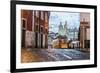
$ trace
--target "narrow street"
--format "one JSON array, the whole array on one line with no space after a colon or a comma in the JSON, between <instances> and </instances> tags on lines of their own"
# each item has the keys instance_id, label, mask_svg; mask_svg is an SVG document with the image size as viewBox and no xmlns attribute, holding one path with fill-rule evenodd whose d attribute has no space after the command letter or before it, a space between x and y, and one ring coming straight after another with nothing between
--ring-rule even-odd
<instances>
[{"instance_id":1,"label":"narrow street","mask_svg":"<svg viewBox=\"0 0 100 73\"><path fill-rule=\"evenodd\" d=\"M40 62L60 61L77 60L85 60L90 59L90 52L89 54L90 48L90 15L89 13L79 12L73 12L54 11L50 11L32 10L23 10L22 8L21 13L21 27L22 25L21 32L22 32L21 37L21 62L23 63ZM23 47L25 48L22 48ZM46 48L43 48L44 47Z\"/></svg>"},{"instance_id":2,"label":"narrow street","mask_svg":"<svg viewBox=\"0 0 100 73\"><path fill-rule=\"evenodd\" d=\"M23 63L36 62L41 62L56 61L60 61L75 60L84 60L89 59L89 53L81 52L77 50L73 49L32 49L34 50L30 49L22 49L21 56L21 60L22 58L21 62Z\"/></svg>"}]
</instances>

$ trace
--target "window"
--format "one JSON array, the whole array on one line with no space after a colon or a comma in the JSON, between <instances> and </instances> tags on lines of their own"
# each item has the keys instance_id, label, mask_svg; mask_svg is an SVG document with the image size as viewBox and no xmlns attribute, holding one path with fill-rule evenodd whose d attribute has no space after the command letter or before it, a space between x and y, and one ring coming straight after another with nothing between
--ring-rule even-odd
<instances>
[{"instance_id":1,"label":"window","mask_svg":"<svg viewBox=\"0 0 100 73\"><path fill-rule=\"evenodd\" d=\"M36 31L35 36L35 48L38 48L38 33Z\"/></svg>"},{"instance_id":2,"label":"window","mask_svg":"<svg viewBox=\"0 0 100 73\"><path fill-rule=\"evenodd\" d=\"M27 26L27 20L24 18L22 18L21 22L22 20L22 29L24 29L25 30Z\"/></svg>"},{"instance_id":3,"label":"window","mask_svg":"<svg viewBox=\"0 0 100 73\"><path fill-rule=\"evenodd\" d=\"M43 21L44 17L44 13L45 12L41 11L41 18Z\"/></svg>"},{"instance_id":4,"label":"window","mask_svg":"<svg viewBox=\"0 0 100 73\"><path fill-rule=\"evenodd\" d=\"M39 17L39 11L36 11L36 17Z\"/></svg>"},{"instance_id":5,"label":"window","mask_svg":"<svg viewBox=\"0 0 100 73\"><path fill-rule=\"evenodd\" d=\"M43 32L43 28L42 26L40 32Z\"/></svg>"},{"instance_id":6,"label":"window","mask_svg":"<svg viewBox=\"0 0 100 73\"><path fill-rule=\"evenodd\" d=\"M35 19L35 23L39 24L39 18L36 17Z\"/></svg>"},{"instance_id":7,"label":"window","mask_svg":"<svg viewBox=\"0 0 100 73\"><path fill-rule=\"evenodd\" d=\"M46 11L45 16L45 20L47 23L48 19L48 15Z\"/></svg>"},{"instance_id":8,"label":"window","mask_svg":"<svg viewBox=\"0 0 100 73\"><path fill-rule=\"evenodd\" d=\"M85 38L88 40L90 40L90 29L88 27L86 30L87 35L86 33L87 37Z\"/></svg>"},{"instance_id":9,"label":"window","mask_svg":"<svg viewBox=\"0 0 100 73\"><path fill-rule=\"evenodd\" d=\"M35 25L35 31L39 31L39 25Z\"/></svg>"},{"instance_id":10,"label":"window","mask_svg":"<svg viewBox=\"0 0 100 73\"><path fill-rule=\"evenodd\" d=\"M85 44L85 48L90 48L90 40L84 40Z\"/></svg>"}]
</instances>

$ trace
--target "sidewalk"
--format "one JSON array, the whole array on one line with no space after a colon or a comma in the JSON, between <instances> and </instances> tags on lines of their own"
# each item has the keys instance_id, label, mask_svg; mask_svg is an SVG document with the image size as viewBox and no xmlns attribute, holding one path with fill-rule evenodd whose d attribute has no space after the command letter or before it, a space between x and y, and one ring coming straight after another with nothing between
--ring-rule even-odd
<instances>
[{"instance_id":1,"label":"sidewalk","mask_svg":"<svg viewBox=\"0 0 100 73\"><path fill-rule=\"evenodd\" d=\"M32 50L28 49L21 49L21 63L28 63L41 61L42 58L40 57L36 54L30 51Z\"/></svg>"}]
</instances>

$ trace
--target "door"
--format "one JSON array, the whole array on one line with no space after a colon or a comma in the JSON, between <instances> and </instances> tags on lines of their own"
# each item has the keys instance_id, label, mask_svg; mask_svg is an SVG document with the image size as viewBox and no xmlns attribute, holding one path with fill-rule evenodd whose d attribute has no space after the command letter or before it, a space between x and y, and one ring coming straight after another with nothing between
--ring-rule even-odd
<instances>
[{"instance_id":1,"label":"door","mask_svg":"<svg viewBox=\"0 0 100 73\"><path fill-rule=\"evenodd\" d=\"M25 48L25 30L22 30L22 48Z\"/></svg>"},{"instance_id":2,"label":"door","mask_svg":"<svg viewBox=\"0 0 100 73\"><path fill-rule=\"evenodd\" d=\"M21 31L22 29L21 34L22 32L21 37L21 47L24 48L26 47L25 41L26 37L25 38L26 33L26 29L27 21L25 18L22 18L21 23L22 21L22 27Z\"/></svg>"},{"instance_id":3,"label":"door","mask_svg":"<svg viewBox=\"0 0 100 73\"><path fill-rule=\"evenodd\" d=\"M41 33L41 48L43 48L43 35Z\"/></svg>"}]
</instances>

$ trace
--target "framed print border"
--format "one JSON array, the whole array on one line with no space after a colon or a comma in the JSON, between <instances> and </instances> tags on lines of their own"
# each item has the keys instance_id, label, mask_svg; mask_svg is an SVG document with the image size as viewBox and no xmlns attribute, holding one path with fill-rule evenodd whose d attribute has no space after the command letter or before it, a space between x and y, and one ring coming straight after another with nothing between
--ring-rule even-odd
<instances>
[{"instance_id":1,"label":"framed print border","mask_svg":"<svg viewBox=\"0 0 100 73\"><path fill-rule=\"evenodd\" d=\"M14 72L22 72L35 71L39 71L52 70L67 69L73 69L84 68L97 67L97 6L89 5L84 5L72 4L68 4L56 3L52 3L40 2L26 1L11 1L11 20L10 18L11 22L11 31L10 29L11 33L10 38L11 44L10 42L11 50L11 59L10 64L11 64L10 68L11 70L9 71ZM78 8L93 9L94 11L94 49L95 47L94 52L94 64L83 65L79 65L67 66L57 66L53 67L55 66L51 67L45 67L33 68L29 68L17 69L16 66L16 48L17 50L16 45L16 5L32 5L41 6L45 6L60 7L65 7L74 8Z\"/></svg>"}]
</instances>

